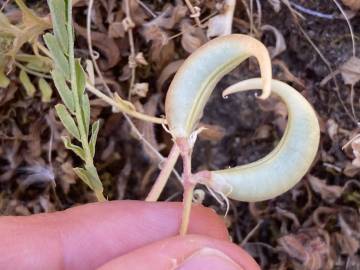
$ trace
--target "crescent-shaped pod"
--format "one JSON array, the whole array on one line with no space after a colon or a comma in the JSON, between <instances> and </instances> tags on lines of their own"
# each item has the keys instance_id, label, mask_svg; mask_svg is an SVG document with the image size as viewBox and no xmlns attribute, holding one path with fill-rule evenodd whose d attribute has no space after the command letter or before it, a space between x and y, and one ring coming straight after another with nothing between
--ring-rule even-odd
<instances>
[{"instance_id":1,"label":"crescent-shaped pod","mask_svg":"<svg viewBox=\"0 0 360 270\"><path fill-rule=\"evenodd\" d=\"M265 98L270 95L270 87L272 76L270 56L265 46L259 41L249 36L238 34L234 34L211 40L198 49L188 57L177 72L169 88L166 98L165 107L166 117L170 132L176 138L189 138L201 116L206 103L215 86L224 75L228 73L250 56L254 56L257 60L259 64L262 78L262 94L259 98Z\"/></svg>"},{"instance_id":2,"label":"crescent-shaped pod","mask_svg":"<svg viewBox=\"0 0 360 270\"><path fill-rule=\"evenodd\" d=\"M319 124L315 113L312 107L304 97L292 87L282 82L273 79L271 83L271 88L274 93L279 96L286 105L288 110L288 121L287 126L282 138L274 150L262 159L249 164L228 169L206 172L209 173L210 186L216 190L235 200L242 201L252 202L265 200L273 198L289 190L298 182L299 182L309 169L316 155L318 148L320 136ZM223 93L224 96L237 92L258 89L262 88L262 80L255 78L240 82L227 88Z\"/></svg>"}]
</instances>

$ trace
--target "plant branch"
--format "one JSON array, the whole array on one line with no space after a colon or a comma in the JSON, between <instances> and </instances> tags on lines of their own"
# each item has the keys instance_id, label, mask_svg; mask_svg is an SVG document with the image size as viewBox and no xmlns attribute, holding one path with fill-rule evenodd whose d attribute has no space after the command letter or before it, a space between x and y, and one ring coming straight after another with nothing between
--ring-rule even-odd
<instances>
[{"instance_id":1,"label":"plant branch","mask_svg":"<svg viewBox=\"0 0 360 270\"><path fill-rule=\"evenodd\" d=\"M179 232L180 235L185 235L187 232L190 219L191 210L193 194L195 183L192 178L191 165L191 160L192 150L193 144L186 138L178 138L176 143L179 148L180 153L183 161L183 176L182 174L184 191L183 198L183 207L182 220Z\"/></svg>"},{"instance_id":2,"label":"plant branch","mask_svg":"<svg viewBox=\"0 0 360 270\"><path fill-rule=\"evenodd\" d=\"M154 184L151 190L146 199L146 201L152 202L157 201L166 184L169 177L172 171L179 156L180 152L178 147L174 144L167 159L166 158L164 166L161 169L161 171Z\"/></svg>"},{"instance_id":3,"label":"plant branch","mask_svg":"<svg viewBox=\"0 0 360 270\"><path fill-rule=\"evenodd\" d=\"M190 1L191 0L184 0L187 6L190 11L191 14L190 17L194 18L195 21L198 27L202 28L205 26L201 23L200 18L200 9L198 7L194 7Z\"/></svg>"},{"instance_id":4,"label":"plant branch","mask_svg":"<svg viewBox=\"0 0 360 270\"><path fill-rule=\"evenodd\" d=\"M147 115L134 110L130 109L124 105L116 101L103 93L96 88L89 82L86 83L86 88L92 93L110 105L115 107L121 111L122 112L128 114L128 115L141 120L157 124L163 124L167 121L163 118L160 118Z\"/></svg>"},{"instance_id":5,"label":"plant branch","mask_svg":"<svg viewBox=\"0 0 360 270\"><path fill-rule=\"evenodd\" d=\"M131 17L130 6L130 0L125 0L126 17L127 27L128 36L129 40L130 50L129 62L129 66L131 70L130 87L129 85L128 99L130 100L134 86L136 77L136 69L137 65L135 59L135 49L133 33L132 27L133 29L134 25L134 24Z\"/></svg>"}]
</instances>

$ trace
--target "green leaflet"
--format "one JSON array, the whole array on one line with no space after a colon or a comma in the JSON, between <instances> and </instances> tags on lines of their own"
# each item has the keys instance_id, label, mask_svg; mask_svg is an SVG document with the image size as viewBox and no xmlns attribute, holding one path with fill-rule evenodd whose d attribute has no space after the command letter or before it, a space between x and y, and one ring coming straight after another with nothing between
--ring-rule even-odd
<instances>
[{"instance_id":1,"label":"green leaflet","mask_svg":"<svg viewBox=\"0 0 360 270\"><path fill-rule=\"evenodd\" d=\"M48 33L43 36L43 37L46 44L50 51L52 57L55 63L55 68L61 70L61 71L63 75L66 79L70 79L70 74L69 63L59 43L55 37L54 35Z\"/></svg>"},{"instance_id":2,"label":"green leaflet","mask_svg":"<svg viewBox=\"0 0 360 270\"><path fill-rule=\"evenodd\" d=\"M76 59L75 62L75 70L77 86L77 92L80 99L84 93L86 84L86 81L85 72L82 67L79 59Z\"/></svg>"},{"instance_id":3,"label":"green leaflet","mask_svg":"<svg viewBox=\"0 0 360 270\"><path fill-rule=\"evenodd\" d=\"M5 74L3 70L0 69L0 86L1 88L5 88L9 85L10 81Z\"/></svg>"},{"instance_id":4,"label":"green leaflet","mask_svg":"<svg viewBox=\"0 0 360 270\"><path fill-rule=\"evenodd\" d=\"M41 98L42 102L46 103L50 102L51 98L53 92L52 89L45 79L41 78L40 77L38 84L39 88L41 92L42 97Z\"/></svg>"},{"instance_id":5,"label":"green leaflet","mask_svg":"<svg viewBox=\"0 0 360 270\"><path fill-rule=\"evenodd\" d=\"M35 56L31 58L32 57L24 57L16 55L15 57L17 61L22 61L22 59L25 59L24 62L27 62L26 67L35 71L43 73L47 73L50 72L51 68L51 66L50 66L47 58L43 57L39 57Z\"/></svg>"},{"instance_id":6,"label":"green leaflet","mask_svg":"<svg viewBox=\"0 0 360 270\"><path fill-rule=\"evenodd\" d=\"M91 183L90 176L89 178L88 174L85 169L77 167L73 169L75 170L74 171L79 178L87 185L93 190L93 187Z\"/></svg>"},{"instance_id":7,"label":"green leaflet","mask_svg":"<svg viewBox=\"0 0 360 270\"><path fill-rule=\"evenodd\" d=\"M90 166L92 167L81 168L77 167L78 168L74 168L75 173L77 174L79 178L83 180L91 189L98 192L102 192L103 190L102 184L100 180L96 170L94 166Z\"/></svg>"},{"instance_id":8,"label":"green leaflet","mask_svg":"<svg viewBox=\"0 0 360 270\"><path fill-rule=\"evenodd\" d=\"M93 190L99 191L103 191L103 188L102 183L99 178L96 168L92 165L93 166L86 166L85 164L85 168L90 177L90 178L92 182Z\"/></svg>"},{"instance_id":9,"label":"green leaflet","mask_svg":"<svg viewBox=\"0 0 360 270\"><path fill-rule=\"evenodd\" d=\"M66 148L72 151L77 155L83 160L85 161L86 159L84 150L82 148L71 143L71 139L69 137L63 136L62 138L65 148Z\"/></svg>"},{"instance_id":10,"label":"green leaflet","mask_svg":"<svg viewBox=\"0 0 360 270\"><path fill-rule=\"evenodd\" d=\"M95 154L95 152L97 137L100 125L100 120L96 120L92 125L92 129L91 134L92 132L89 144L90 150L90 151L93 158Z\"/></svg>"},{"instance_id":11,"label":"green leaflet","mask_svg":"<svg viewBox=\"0 0 360 270\"><path fill-rule=\"evenodd\" d=\"M61 98L65 105L69 110L70 112L74 113L75 111L75 105L73 96L71 91L66 83L64 76L56 69L54 69L51 73L54 83L58 91Z\"/></svg>"},{"instance_id":12,"label":"green leaflet","mask_svg":"<svg viewBox=\"0 0 360 270\"><path fill-rule=\"evenodd\" d=\"M13 27L6 16L2 13L0 11L0 26L4 29L12 28Z\"/></svg>"},{"instance_id":13,"label":"green leaflet","mask_svg":"<svg viewBox=\"0 0 360 270\"><path fill-rule=\"evenodd\" d=\"M74 137L79 141L81 141L81 139L79 131L75 123L75 122L66 108L63 104L57 104L55 107L57 113L61 121L70 134Z\"/></svg>"},{"instance_id":14,"label":"green leaflet","mask_svg":"<svg viewBox=\"0 0 360 270\"><path fill-rule=\"evenodd\" d=\"M36 91L36 89L34 85L32 83L27 73L22 69L21 69L19 77L19 79L25 89L28 96L33 97Z\"/></svg>"},{"instance_id":15,"label":"green leaflet","mask_svg":"<svg viewBox=\"0 0 360 270\"><path fill-rule=\"evenodd\" d=\"M66 25L66 12L65 14L66 9L64 0L48 0L48 6L49 6L52 17L52 21L54 33L56 38L60 44L62 48L62 50L65 54L68 53L68 39Z\"/></svg>"},{"instance_id":16,"label":"green leaflet","mask_svg":"<svg viewBox=\"0 0 360 270\"><path fill-rule=\"evenodd\" d=\"M90 121L90 105L88 95L84 94L83 96L82 94L82 100L81 104L83 113L84 125L86 129L86 133L88 137L89 133Z\"/></svg>"}]
</instances>

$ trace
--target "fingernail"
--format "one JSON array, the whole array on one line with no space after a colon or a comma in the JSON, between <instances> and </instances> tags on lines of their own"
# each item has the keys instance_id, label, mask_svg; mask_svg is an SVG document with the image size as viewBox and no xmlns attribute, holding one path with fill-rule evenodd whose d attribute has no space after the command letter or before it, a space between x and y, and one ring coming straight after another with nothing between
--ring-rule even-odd
<instances>
[{"instance_id":1,"label":"fingernail","mask_svg":"<svg viewBox=\"0 0 360 270\"><path fill-rule=\"evenodd\" d=\"M187 258L185 260L177 269L182 270L200 270L204 269L221 270L245 270L245 269L232 260L232 259L222 252L218 250L210 248L203 248L193 254Z\"/></svg>"}]
</instances>

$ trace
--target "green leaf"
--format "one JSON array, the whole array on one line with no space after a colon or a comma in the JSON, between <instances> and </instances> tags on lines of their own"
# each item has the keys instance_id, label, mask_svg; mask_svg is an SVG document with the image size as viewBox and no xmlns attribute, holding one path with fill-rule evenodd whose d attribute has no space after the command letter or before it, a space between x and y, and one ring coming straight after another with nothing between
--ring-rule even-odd
<instances>
[{"instance_id":1,"label":"green leaf","mask_svg":"<svg viewBox=\"0 0 360 270\"><path fill-rule=\"evenodd\" d=\"M10 82L10 81L5 74L5 72L4 71L0 69L0 87L3 88L7 88Z\"/></svg>"},{"instance_id":2,"label":"green leaf","mask_svg":"<svg viewBox=\"0 0 360 270\"><path fill-rule=\"evenodd\" d=\"M0 13L0 26L4 29L8 28L11 29L13 27L7 17L1 12Z\"/></svg>"},{"instance_id":3,"label":"green leaf","mask_svg":"<svg viewBox=\"0 0 360 270\"><path fill-rule=\"evenodd\" d=\"M51 72L51 74L55 85L60 95L62 100L67 108L73 113L75 112L75 105L74 98L71 91L66 83L66 81L63 75L56 69Z\"/></svg>"},{"instance_id":4,"label":"green leaf","mask_svg":"<svg viewBox=\"0 0 360 270\"><path fill-rule=\"evenodd\" d=\"M65 148L70 150L72 151L77 155L83 160L85 161L86 157L85 156L85 152L82 148L71 143L71 141L69 137L63 136L62 138Z\"/></svg>"},{"instance_id":5,"label":"green leaf","mask_svg":"<svg viewBox=\"0 0 360 270\"><path fill-rule=\"evenodd\" d=\"M71 78L70 77L69 63L63 51L54 35L48 33L43 36L43 37L46 44L50 51L52 57L55 63L55 68L57 68L61 70L63 75L67 80Z\"/></svg>"},{"instance_id":6,"label":"green leaf","mask_svg":"<svg viewBox=\"0 0 360 270\"><path fill-rule=\"evenodd\" d=\"M81 139L79 131L75 123L75 122L66 108L63 104L57 104L55 107L57 113L60 119L64 126L72 136L76 138L77 140L81 141Z\"/></svg>"},{"instance_id":7,"label":"green leaf","mask_svg":"<svg viewBox=\"0 0 360 270\"><path fill-rule=\"evenodd\" d=\"M89 99L86 93L82 97L82 103L81 105L83 113L84 124L86 129L86 133L87 135L89 134L90 120L90 106Z\"/></svg>"},{"instance_id":8,"label":"green leaf","mask_svg":"<svg viewBox=\"0 0 360 270\"><path fill-rule=\"evenodd\" d=\"M86 77L85 72L80 63L80 60L78 59L76 59L75 64L75 71L77 84L77 88L78 96L81 98L85 90L86 81Z\"/></svg>"},{"instance_id":9,"label":"green leaf","mask_svg":"<svg viewBox=\"0 0 360 270\"><path fill-rule=\"evenodd\" d=\"M49 9L50 9L53 27L54 33L56 38L60 44L63 50L63 52L67 53L68 51L68 39L66 25L66 9L64 0L48 0Z\"/></svg>"},{"instance_id":10,"label":"green leaf","mask_svg":"<svg viewBox=\"0 0 360 270\"><path fill-rule=\"evenodd\" d=\"M87 185L93 190L93 188L90 181L91 181L89 176L88 175L88 174L85 169L77 167L73 169L75 170L74 171L79 178Z\"/></svg>"},{"instance_id":11,"label":"green leaf","mask_svg":"<svg viewBox=\"0 0 360 270\"><path fill-rule=\"evenodd\" d=\"M95 166L91 165L89 166L85 166L86 171L90 177L93 189L93 190L98 192L101 191L102 193L103 189L103 186L101 181L99 177L96 169Z\"/></svg>"},{"instance_id":12,"label":"green leaf","mask_svg":"<svg viewBox=\"0 0 360 270\"><path fill-rule=\"evenodd\" d=\"M92 132L89 144L89 146L92 157L94 157L95 153L96 143L99 129L100 125L100 120L96 120L92 125Z\"/></svg>"},{"instance_id":13,"label":"green leaf","mask_svg":"<svg viewBox=\"0 0 360 270\"><path fill-rule=\"evenodd\" d=\"M32 83L27 73L22 69L21 69L19 77L19 79L25 89L28 96L33 97L36 91L36 89L34 85Z\"/></svg>"},{"instance_id":14,"label":"green leaf","mask_svg":"<svg viewBox=\"0 0 360 270\"><path fill-rule=\"evenodd\" d=\"M101 182L99 178L95 167L93 166L88 166L85 168L86 169L77 167L78 168L74 168L74 170L78 177L82 180L94 191L98 192L102 192L103 191L103 187Z\"/></svg>"},{"instance_id":15,"label":"green leaf","mask_svg":"<svg viewBox=\"0 0 360 270\"><path fill-rule=\"evenodd\" d=\"M25 62L27 62L26 67L32 70L43 73L47 73L51 71L52 67L52 60L49 58L37 58L36 56L32 59L27 59L30 60ZM16 55L16 60L20 61L18 55ZM47 61L50 60L51 62Z\"/></svg>"},{"instance_id":16,"label":"green leaf","mask_svg":"<svg viewBox=\"0 0 360 270\"><path fill-rule=\"evenodd\" d=\"M42 98L41 97L42 102L46 103L50 102L52 94L52 89L45 79L41 78L40 77L38 84L39 88L41 92Z\"/></svg>"}]
</instances>

